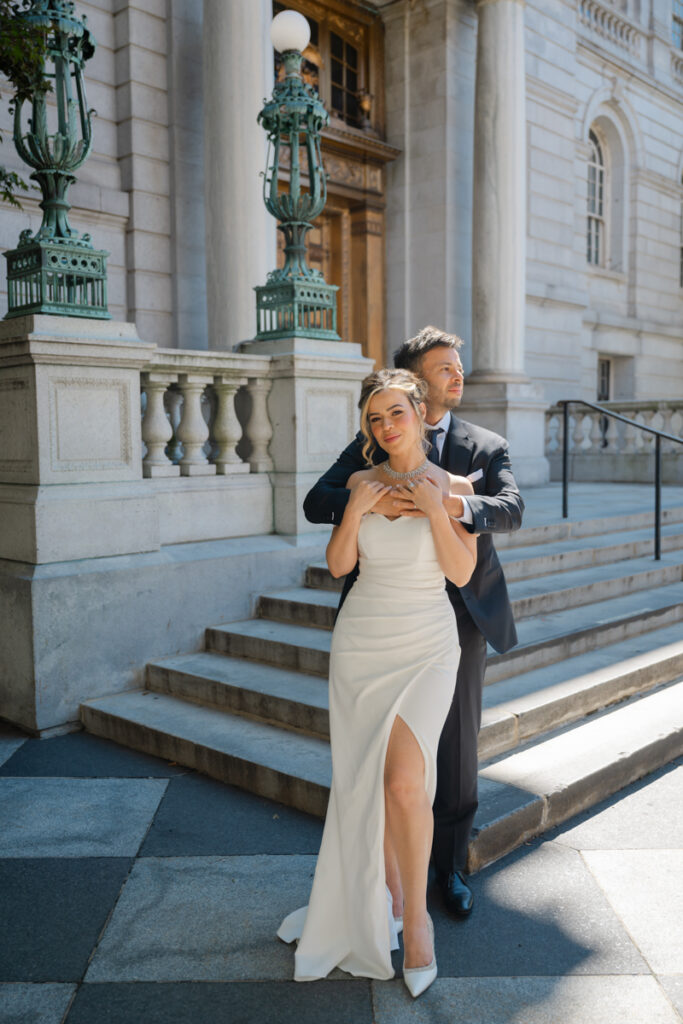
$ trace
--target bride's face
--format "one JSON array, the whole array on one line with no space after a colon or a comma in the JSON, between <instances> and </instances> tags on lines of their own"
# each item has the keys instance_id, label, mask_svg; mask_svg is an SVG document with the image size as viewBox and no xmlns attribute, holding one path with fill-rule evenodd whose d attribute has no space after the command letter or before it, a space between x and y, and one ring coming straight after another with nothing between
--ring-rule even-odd
<instances>
[{"instance_id":1,"label":"bride's face","mask_svg":"<svg viewBox=\"0 0 683 1024\"><path fill-rule=\"evenodd\" d=\"M393 388L379 392L373 396L368 405L368 422L374 438L381 448L389 453L407 451L420 445L420 420L407 395L402 390ZM423 415L426 410L421 404Z\"/></svg>"}]
</instances>

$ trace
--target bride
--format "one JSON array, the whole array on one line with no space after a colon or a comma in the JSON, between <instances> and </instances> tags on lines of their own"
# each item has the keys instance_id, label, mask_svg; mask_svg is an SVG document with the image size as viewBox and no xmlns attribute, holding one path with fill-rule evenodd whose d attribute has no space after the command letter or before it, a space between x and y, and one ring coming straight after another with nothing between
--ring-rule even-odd
<instances>
[{"instance_id":1,"label":"bride","mask_svg":"<svg viewBox=\"0 0 683 1024\"><path fill-rule=\"evenodd\" d=\"M460 652L455 617L444 587L444 576L460 587L468 582L476 563L476 538L448 516L441 498L448 493L473 494L469 480L451 475L426 459L424 384L406 370L380 370L363 380L360 400L363 452L369 468L352 474L346 484L351 493L340 526L334 528L326 553L330 573L337 578L350 572L359 560L360 573L340 612L333 632L330 660L330 735L333 772L328 810L309 904L286 917L277 934L285 941L300 940L295 956L295 981L322 979L336 966L354 975L380 979L392 978L391 949L398 948L397 933L403 929L405 983L414 997L426 989L437 975L432 923L426 908L427 871L431 847L438 739L451 703ZM414 503L415 515L392 518L372 513L374 504L391 489ZM373 466L378 447L389 457Z\"/></svg>"}]
</instances>

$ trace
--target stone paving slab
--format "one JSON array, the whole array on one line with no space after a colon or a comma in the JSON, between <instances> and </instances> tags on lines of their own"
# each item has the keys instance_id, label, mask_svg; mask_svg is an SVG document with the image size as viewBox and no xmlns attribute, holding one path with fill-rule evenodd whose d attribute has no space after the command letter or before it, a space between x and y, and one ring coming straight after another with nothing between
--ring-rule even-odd
<instances>
[{"instance_id":1,"label":"stone paving slab","mask_svg":"<svg viewBox=\"0 0 683 1024\"><path fill-rule=\"evenodd\" d=\"M10 858L75 857L132 857L136 855L162 798L167 782L161 779L0 778L0 820L4 823L0 835L0 857Z\"/></svg>"},{"instance_id":2,"label":"stone paving slab","mask_svg":"<svg viewBox=\"0 0 683 1024\"><path fill-rule=\"evenodd\" d=\"M78 732L46 739L28 739L9 761L0 767L0 776L46 777L51 776L88 778L118 777L166 778L184 774L189 770L183 767L172 765L148 754L127 750L116 743L84 732Z\"/></svg>"},{"instance_id":3,"label":"stone paving slab","mask_svg":"<svg viewBox=\"0 0 683 1024\"><path fill-rule=\"evenodd\" d=\"M557 835L549 835L555 842L581 850L620 849L683 849L683 815L671 816L670 809L680 803L683 792L683 762L679 761L672 769L668 766L656 777L649 776L617 800L612 799L607 806L593 808L582 816L583 820L574 820L567 826L562 826Z\"/></svg>"},{"instance_id":4,"label":"stone paving slab","mask_svg":"<svg viewBox=\"0 0 683 1024\"><path fill-rule=\"evenodd\" d=\"M0 768L26 741L26 735L19 730L9 724L0 722Z\"/></svg>"},{"instance_id":5,"label":"stone paving slab","mask_svg":"<svg viewBox=\"0 0 683 1024\"><path fill-rule=\"evenodd\" d=\"M161 1024L199 1024L203 1022L224 1022L228 1024L301 1024L305 1020L320 1024L373 1024L373 1013L369 981L359 979L352 983L329 981L301 984L292 982L216 983L188 983L86 984L80 989L65 1024Z\"/></svg>"},{"instance_id":6,"label":"stone paving slab","mask_svg":"<svg viewBox=\"0 0 683 1024\"><path fill-rule=\"evenodd\" d=\"M373 983L376 1024L509 1024L681 1024L678 1017L654 978L650 976L640 977L525 977L486 978L476 977L459 979L439 978L418 1000L413 1001L401 982Z\"/></svg>"},{"instance_id":7,"label":"stone paving slab","mask_svg":"<svg viewBox=\"0 0 683 1024\"><path fill-rule=\"evenodd\" d=\"M317 818L201 775L188 775L170 781L139 855L146 857L220 856L266 854L317 854L322 836L323 821ZM197 814L197 807L201 805L201 814Z\"/></svg>"},{"instance_id":8,"label":"stone paving slab","mask_svg":"<svg viewBox=\"0 0 683 1024\"><path fill-rule=\"evenodd\" d=\"M683 974L679 974L674 976L660 976L658 980L672 1004L677 1011L683 1021Z\"/></svg>"},{"instance_id":9,"label":"stone paving slab","mask_svg":"<svg viewBox=\"0 0 683 1024\"><path fill-rule=\"evenodd\" d=\"M88 982L113 981L198 981L291 980L293 972L293 948L277 939L276 930L285 915L308 901L316 858L312 856L256 856L150 859L137 860L85 977Z\"/></svg>"},{"instance_id":10,"label":"stone paving slab","mask_svg":"<svg viewBox=\"0 0 683 1024\"><path fill-rule=\"evenodd\" d=\"M476 905L471 917L463 921L454 920L443 910L438 892L431 886L428 895L435 931L440 976L463 977L504 976L537 976L648 973L648 967L579 854L575 851L537 840L528 847L518 850L472 877Z\"/></svg>"},{"instance_id":11,"label":"stone paving slab","mask_svg":"<svg viewBox=\"0 0 683 1024\"><path fill-rule=\"evenodd\" d=\"M127 858L0 859L0 981L25 982L74 982L82 979L91 953L131 867L131 860Z\"/></svg>"},{"instance_id":12,"label":"stone paving slab","mask_svg":"<svg viewBox=\"0 0 683 1024\"><path fill-rule=\"evenodd\" d=\"M674 974L683 972L683 850L602 850L584 851L583 858L655 974Z\"/></svg>"},{"instance_id":13,"label":"stone paving slab","mask_svg":"<svg viewBox=\"0 0 683 1024\"><path fill-rule=\"evenodd\" d=\"M71 984L47 984L5 983L0 985L0 1024L61 1024L65 1012L76 986Z\"/></svg>"}]
</instances>

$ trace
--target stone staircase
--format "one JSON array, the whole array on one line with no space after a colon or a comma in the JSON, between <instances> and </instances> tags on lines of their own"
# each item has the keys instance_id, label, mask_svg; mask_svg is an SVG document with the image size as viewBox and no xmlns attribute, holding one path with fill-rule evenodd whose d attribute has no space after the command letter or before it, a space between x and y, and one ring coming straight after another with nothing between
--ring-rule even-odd
<instances>
[{"instance_id":1,"label":"stone staircase","mask_svg":"<svg viewBox=\"0 0 683 1024\"><path fill-rule=\"evenodd\" d=\"M645 513L532 526L496 539L518 625L519 645L505 655L489 652L480 743L480 806L469 854L469 870L475 870L683 753L683 506L665 509L661 562L652 561L652 516ZM145 690L121 693L85 703L80 712L88 731L200 770L220 779L320 816L324 816L331 774L326 682L330 640L339 587L321 563L308 567L303 586L261 595L253 619L210 627L206 631L206 650L148 663Z\"/></svg>"}]
</instances>

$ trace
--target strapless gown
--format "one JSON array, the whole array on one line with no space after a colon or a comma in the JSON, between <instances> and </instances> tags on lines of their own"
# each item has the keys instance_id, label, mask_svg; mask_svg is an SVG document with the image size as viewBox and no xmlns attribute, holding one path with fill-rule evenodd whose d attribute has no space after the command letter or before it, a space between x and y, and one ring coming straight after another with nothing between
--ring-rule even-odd
<instances>
[{"instance_id":1,"label":"strapless gown","mask_svg":"<svg viewBox=\"0 0 683 1024\"><path fill-rule=\"evenodd\" d=\"M379 979L393 978L391 951L398 943L385 877L383 850L385 810L383 776L389 736L396 716L400 716L412 730L424 755L426 792L433 803L436 786L436 755L440 734L452 700L460 653L455 616L446 593L443 572L439 566L428 519L403 517L393 520L370 513L362 518L358 537L359 574L337 618L331 643L329 697L332 783L324 830L308 906L292 912L282 923L277 933L284 941L300 940L295 955L295 981L321 979L337 966L353 975Z\"/></svg>"}]
</instances>

